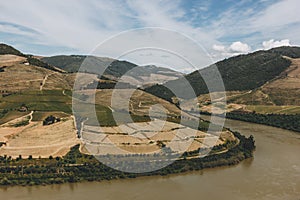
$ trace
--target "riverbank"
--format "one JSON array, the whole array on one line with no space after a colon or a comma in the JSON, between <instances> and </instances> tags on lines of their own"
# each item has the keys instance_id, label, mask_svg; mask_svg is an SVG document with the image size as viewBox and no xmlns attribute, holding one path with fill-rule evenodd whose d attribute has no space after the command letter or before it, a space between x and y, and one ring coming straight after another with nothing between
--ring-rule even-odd
<instances>
[{"instance_id":1,"label":"riverbank","mask_svg":"<svg viewBox=\"0 0 300 200\"><path fill-rule=\"evenodd\" d=\"M117 179L134 178L144 176L150 176L157 175L164 176L170 174L176 174L191 171L196 171L208 168L212 168L222 166L236 165L243 160L252 157L255 147L253 137L246 138L246 137L237 132L232 133L239 139L239 143L224 153L209 155L202 158L194 158L188 159L184 158L176 161L164 168L153 172L136 174L137 173L127 173L115 170L104 165L92 156L80 153L79 150L79 145L74 146L69 153L65 157L61 158L60 157L45 159L24 159L20 158L16 160L11 160L11 158L3 157L0 158L1 163L0 172L0 185L7 185L11 186L16 185L28 186L33 185L45 185L52 184L71 183L85 181L97 181ZM150 164L148 162L138 164ZM120 164L129 164L125 162Z\"/></svg>"},{"instance_id":2,"label":"riverbank","mask_svg":"<svg viewBox=\"0 0 300 200\"><path fill-rule=\"evenodd\" d=\"M292 131L299 132L300 134L300 122L299 124L300 118L300 114L293 114L289 115L285 114L263 114L252 112L241 112L234 111L226 113L226 118L229 119L237 120L241 121L248 122L265 125L284 129ZM205 112L201 112L201 115L204 115L211 116L211 113ZM222 117L224 116L219 116Z\"/></svg>"},{"instance_id":3,"label":"riverbank","mask_svg":"<svg viewBox=\"0 0 300 200\"><path fill-rule=\"evenodd\" d=\"M226 114L226 118L243 121L261 124L271 126L288 130L298 132L300 132L300 125L299 120L300 122L300 115L298 114L289 115L283 114L268 114L250 113L230 112Z\"/></svg>"}]
</instances>

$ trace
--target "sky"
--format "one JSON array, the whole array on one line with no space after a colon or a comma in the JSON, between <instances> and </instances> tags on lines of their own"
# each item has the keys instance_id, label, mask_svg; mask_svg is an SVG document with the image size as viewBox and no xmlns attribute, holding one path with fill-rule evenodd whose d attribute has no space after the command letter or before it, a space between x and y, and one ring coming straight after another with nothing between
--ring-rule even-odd
<instances>
[{"instance_id":1,"label":"sky","mask_svg":"<svg viewBox=\"0 0 300 200\"><path fill-rule=\"evenodd\" d=\"M210 57L205 61L197 63L200 68L218 60L232 56L251 52L262 49L268 49L280 46L300 46L300 16L298 12L300 5L298 0L204 0L113 0L109 1L103 0L91 0L87 1L81 0L53 0L49 1L43 0L11 0L9 1L0 1L0 42L12 45L23 52L38 55L79 54L91 54L97 46L112 37L129 30L140 29L146 27L156 27L177 32L189 38L201 46ZM126 58L143 65L143 60L150 60L154 53L150 51L131 55ZM192 70L180 62L168 64L177 65L180 71L187 72ZM111 49L110 53L101 56L115 57L119 51ZM180 47L183 52L191 50L182 43ZM170 55L161 55L160 57L166 59ZM129 38L132 43L138 42L133 38ZM167 38L166 39L174 40L176 38ZM200 55L194 53L194 57ZM160 63L160 60L152 63ZM150 58L146 59L147 54Z\"/></svg>"}]
</instances>

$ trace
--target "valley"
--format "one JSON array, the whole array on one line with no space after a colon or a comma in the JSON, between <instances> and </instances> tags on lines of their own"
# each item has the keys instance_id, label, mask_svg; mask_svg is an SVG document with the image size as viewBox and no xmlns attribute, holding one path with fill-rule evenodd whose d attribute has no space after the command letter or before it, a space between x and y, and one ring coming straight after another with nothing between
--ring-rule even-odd
<instances>
[{"instance_id":1,"label":"valley","mask_svg":"<svg viewBox=\"0 0 300 200\"><path fill-rule=\"evenodd\" d=\"M224 80L226 91L226 99L216 99L212 103L211 96L219 96L220 91L205 92L205 84L196 71L185 75L197 94L197 99L189 99L185 94L184 85L180 85L183 74L167 69L154 66L138 66L132 63L107 58L91 57L94 68L87 72L80 71L80 65L87 56L61 56L44 58L25 55L5 46L6 51L14 53L0 55L0 145L0 154L5 161L16 165L20 162L30 164L51 166L55 163L57 171L61 168L68 171L66 177L58 180L57 175L50 173L46 176L56 177L54 182L89 180L97 180L84 173L79 180L69 178L74 166L86 168L87 162L94 167L98 165L95 158L112 159L109 163L120 169L133 158L138 163L126 169L130 171L138 167L145 167L144 159L153 164L158 163L162 164L168 160L176 163L157 172L157 174L165 174L183 172L188 168L196 170L211 167L236 164L247 158L252 157L255 147L253 137L247 138L240 134L225 128L213 132L209 131L210 126L219 126L199 118L197 113L211 114L213 108L216 115L223 115L222 102L227 101L225 109L229 118L266 124L291 130L299 131L295 121L300 113L300 105L298 101L300 52L296 47L279 48L268 51L261 51L231 58L216 63ZM167 89L170 83L181 91L175 98ZM245 84L236 84L247 79L245 69L254 78ZM120 176L131 177L132 173L122 175L112 171L108 174L115 178ZM97 74L96 63L101 68L109 66L102 75ZM204 152L211 150L207 157L199 158L199 153ZM201 74L209 73L211 67L203 68ZM47 177L43 183L53 183ZM12 183L17 183L15 177L11 176ZM84 85L74 90L75 84ZM172 157L162 159L164 154ZM198 167L194 165L199 162L203 163ZM110 163L117 158L118 163ZM108 170L102 165L101 170ZM257 70L264 67L261 73Z\"/></svg>"},{"instance_id":2,"label":"valley","mask_svg":"<svg viewBox=\"0 0 300 200\"><path fill-rule=\"evenodd\" d=\"M229 131L224 131L221 138L204 132L208 126L205 121L197 125L195 117L180 110L176 105L141 90L129 89L86 89L82 91L72 91L72 86L76 78L80 77L80 83L88 84L99 78L94 74L67 73L63 71L53 70L30 64L27 58L18 53L18 55L0 55L1 73L0 90L2 94L0 98L0 110L1 114L0 121L0 141L2 145L0 149L0 154L8 156L15 159L21 156L25 158L38 158L61 157L66 155L71 147L80 144L82 153L97 155L98 150L94 150L88 144L96 144L101 147L106 146L107 151L101 150L100 155L113 154L115 145L124 152L120 151L116 154L124 155L129 154L149 154L162 153L163 147L169 148L171 152L183 153L196 151L201 148L209 148L210 140L215 141L216 145L222 146L227 142L237 142L236 138ZM169 72L165 69L152 67L148 68L144 67L137 73L147 72L149 77L142 83L147 85L152 81L158 83L162 80L169 80L164 76L180 76L181 73ZM76 120L72 113L72 99L79 107L83 104L96 108L96 116L92 116L90 111L80 110L75 114L87 119L80 133L76 129ZM59 117L59 122L44 127L43 121L49 116ZM76 70L79 66L76 60L81 57L76 56L66 62ZM188 123L191 128L180 124L180 116L195 122ZM125 120L126 110L131 113L130 116L134 123ZM132 94L129 100L129 107L126 106L126 94ZM63 58L64 62L67 57L53 58L59 64ZM114 80L113 69L106 75ZM117 114L122 121L115 121L113 114ZM121 63L131 69L132 65L122 61ZM101 58L104 64L113 60ZM164 110L154 107L157 105L163 106ZM89 97L95 92L95 99ZM101 130L94 124L102 125ZM154 70L156 74L152 74L150 70ZM152 124L150 117L155 119ZM135 78L138 75L130 73ZM101 82L111 81L102 79ZM62 69L70 70L71 67ZM112 98L118 99L112 102ZM124 80L128 80L128 75ZM117 73L116 77L121 76ZM202 131L197 130L199 127ZM168 120L166 122L160 120Z\"/></svg>"},{"instance_id":3,"label":"valley","mask_svg":"<svg viewBox=\"0 0 300 200\"><path fill-rule=\"evenodd\" d=\"M300 2L296 0L247 0L237 1L199 0L193 1L175 0L136 1L132 0L52 1L4 1L0 2L0 195L2 200L79 200L90 199L113 200L186 200L192 199L219 200L300 200L300 62L300 17L298 13Z\"/></svg>"}]
</instances>

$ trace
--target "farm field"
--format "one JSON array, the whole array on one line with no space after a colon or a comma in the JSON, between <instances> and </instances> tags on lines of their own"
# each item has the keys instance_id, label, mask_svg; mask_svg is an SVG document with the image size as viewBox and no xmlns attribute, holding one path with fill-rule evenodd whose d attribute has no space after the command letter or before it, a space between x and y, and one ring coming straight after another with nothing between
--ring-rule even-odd
<instances>
[{"instance_id":1,"label":"farm field","mask_svg":"<svg viewBox=\"0 0 300 200\"><path fill-rule=\"evenodd\" d=\"M0 149L0 154L10 156L14 159L20 155L25 158L31 155L32 157L36 158L40 157L44 158L48 158L50 156L62 156L66 154L72 146L80 143L80 141L77 137L76 131L74 125L73 119L69 117L62 120L62 121L51 125L43 126L41 121L37 122L31 122L27 125L20 127L7 127L3 124L0 128L0 142L6 142Z\"/></svg>"},{"instance_id":2,"label":"farm field","mask_svg":"<svg viewBox=\"0 0 300 200\"><path fill-rule=\"evenodd\" d=\"M12 94L4 97L0 97L0 124L4 123L15 118L28 114L29 110L34 112L34 121L39 120L43 120L42 117L44 117L43 112L49 113L53 112L59 115L70 115L72 111L71 108L72 107L71 103L71 97L64 95L61 90L47 90L43 91L24 91ZM27 107L27 111L23 112L17 111L23 106Z\"/></svg>"},{"instance_id":3,"label":"farm field","mask_svg":"<svg viewBox=\"0 0 300 200\"><path fill-rule=\"evenodd\" d=\"M82 138L85 142L84 148L88 151L84 153L91 153L96 155L117 154L148 154L161 153L164 151L163 147L168 147L172 152L183 153L186 151L194 151L200 148L210 147L216 145L221 145L228 141L235 141L236 139L231 132L226 130L221 132L219 137L178 124L170 122L166 122L159 120L155 120L151 122L131 123L118 126L106 127L100 127L85 125L82 134Z\"/></svg>"}]
</instances>

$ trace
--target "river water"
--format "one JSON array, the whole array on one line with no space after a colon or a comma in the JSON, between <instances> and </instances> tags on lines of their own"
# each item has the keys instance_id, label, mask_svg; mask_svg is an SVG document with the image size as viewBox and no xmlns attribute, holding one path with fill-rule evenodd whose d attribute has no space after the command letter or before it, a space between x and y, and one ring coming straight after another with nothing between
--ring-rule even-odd
<instances>
[{"instance_id":1,"label":"river water","mask_svg":"<svg viewBox=\"0 0 300 200\"><path fill-rule=\"evenodd\" d=\"M255 137L257 149L254 154L254 158L246 160L235 166L212 169L165 177L158 176L133 179L120 180L97 182L87 182L72 184L54 185L48 186L16 187L0 188L0 199L11 200L83 200L87 199L116 200L121 200L126 199L131 200L140 199L147 200L170 199L174 200L181 199L185 200L194 199L243 200L263 199L288 200L300 200L300 134L293 132L267 126L237 121L231 120L226 120L226 126L243 134L249 136L251 133Z\"/></svg>"}]
</instances>

